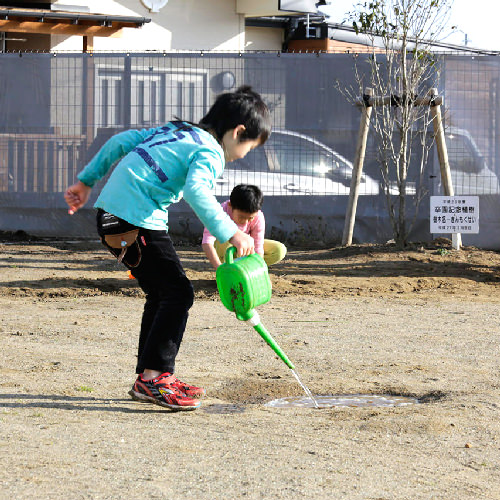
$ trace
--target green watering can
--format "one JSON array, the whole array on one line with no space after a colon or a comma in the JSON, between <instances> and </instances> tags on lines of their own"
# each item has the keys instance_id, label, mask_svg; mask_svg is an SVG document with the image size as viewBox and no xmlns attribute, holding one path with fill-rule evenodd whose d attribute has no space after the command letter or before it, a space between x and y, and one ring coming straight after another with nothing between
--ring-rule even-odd
<instances>
[{"instance_id":1,"label":"green watering can","mask_svg":"<svg viewBox=\"0 0 500 500\"><path fill-rule=\"evenodd\" d=\"M226 252L225 263L218 267L216 273L216 281L221 300L224 306L229 310L236 313L236 317L240 320L249 322L274 351L290 369L294 370L294 366L262 324L259 315L254 309L258 306L268 302L271 298L272 288L267 265L262 257L256 253L240 258L234 259L237 249L233 247L229 247Z\"/></svg>"}]
</instances>

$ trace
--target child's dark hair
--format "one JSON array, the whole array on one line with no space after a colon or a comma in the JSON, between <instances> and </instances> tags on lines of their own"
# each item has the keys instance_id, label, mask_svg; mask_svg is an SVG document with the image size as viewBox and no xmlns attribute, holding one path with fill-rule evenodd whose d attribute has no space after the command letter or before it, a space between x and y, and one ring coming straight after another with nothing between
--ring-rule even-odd
<instances>
[{"instance_id":1,"label":"child's dark hair","mask_svg":"<svg viewBox=\"0 0 500 500\"><path fill-rule=\"evenodd\" d=\"M240 184L234 187L231 193L230 198L231 208L239 210L246 213L255 213L261 209L263 201L263 195L261 191L257 186L253 185Z\"/></svg>"},{"instance_id":2,"label":"child's dark hair","mask_svg":"<svg viewBox=\"0 0 500 500\"><path fill-rule=\"evenodd\" d=\"M200 121L199 125L206 129L213 130L218 140L221 141L225 133L241 124L245 126L245 130L240 137L241 141L247 140L260 139L261 144L265 143L271 132L271 119L269 109L257 92L253 91L249 85L244 85L239 87L236 91L222 94L218 96L215 102L208 112Z\"/></svg>"}]
</instances>

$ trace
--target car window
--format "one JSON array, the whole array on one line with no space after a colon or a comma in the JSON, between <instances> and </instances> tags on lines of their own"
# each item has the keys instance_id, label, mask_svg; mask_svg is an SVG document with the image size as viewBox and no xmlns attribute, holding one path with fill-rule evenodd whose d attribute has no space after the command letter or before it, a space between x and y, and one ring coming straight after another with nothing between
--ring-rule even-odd
<instances>
[{"instance_id":1,"label":"car window","mask_svg":"<svg viewBox=\"0 0 500 500\"><path fill-rule=\"evenodd\" d=\"M481 170L481 164L480 159L476 154L469 140L465 136L454 134L446 134L446 143L448 154L448 158L451 170L456 170L464 172L476 173Z\"/></svg>"},{"instance_id":2,"label":"car window","mask_svg":"<svg viewBox=\"0 0 500 500\"><path fill-rule=\"evenodd\" d=\"M265 146L269 166L271 171L294 174L324 176L333 169L339 167L339 160L332 155L328 150L304 138L288 135L275 133L269 140Z\"/></svg>"},{"instance_id":3,"label":"car window","mask_svg":"<svg viewBox=\"0 0 500 500\"><path fill-rule=\"evenodd\" d=\"M234 169L245 170L255 172L267 172L269 169L267 163L265 151L263 146L260 146L250 151L243 159L236 160L227 164L225 169Z\"/></svg>"}]
</instances>

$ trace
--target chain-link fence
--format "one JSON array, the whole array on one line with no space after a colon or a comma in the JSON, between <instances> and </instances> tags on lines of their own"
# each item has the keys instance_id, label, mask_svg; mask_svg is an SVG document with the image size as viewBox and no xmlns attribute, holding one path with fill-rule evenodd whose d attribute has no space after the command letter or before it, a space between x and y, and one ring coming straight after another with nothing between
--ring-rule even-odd
<instances>
[{"instance_id":1,"label":"chain-link fence","mask_svg":"<svg viewBox=\"0 0 500 500\"><path fill-rule=\"evenodd\" d=\"M0 53L0 230L22 230L38 235L65 237L95 237L92 206L72 218L67 215L62 193L88 161L112 134L125 129L154 127L176 117L195 122L205 114L217 95L245 83L251 85L262 94L272 111L273 133L266 145L255 150L242 161L228 164L222 177L217 182L216 193L222 200L227 198L233 186L242 182L259 185L264 193L268 236L299 242L311 241L332 244L341 240L360 118L359 110L338 90L338 86L356 86L354 63L367 55L308 53L299 54L271 53L200 53L130 53L124 54ZM495 237L498 211L500 156L498 144L500 136L500 59L494 56L464 56L442 55L439 89L445 100L448 149L455 194L481 195L481 235L468 235L463 242L491 248L500 247L500 237ZM392 237L375 154L369 143L360 193L354 238L364 242L385 241ZM199 222L184 202L171 207L170 231L196 241L201 235ZM429 194L442 194L436 154L430 156L424 179ZM428 201L423 201L411 239L430 239ZM94 200L99 190L99 184L92 195Z\"/></svg>"}]
</instances>

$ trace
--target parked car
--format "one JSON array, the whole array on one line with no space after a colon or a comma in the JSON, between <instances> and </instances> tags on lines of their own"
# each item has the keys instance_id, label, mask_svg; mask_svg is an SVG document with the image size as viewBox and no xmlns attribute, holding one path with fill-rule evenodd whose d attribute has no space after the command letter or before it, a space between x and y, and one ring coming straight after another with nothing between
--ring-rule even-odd
<instances>
[{"instance_id":1,"label":"parked car","mask_svg":"<svg viewBox=\"0 0 500 500\"><path fill-rule=\"evenodd\" d=\"M453 188L456 195L500 194L499 180L496 174L491 170L470 133L466 130L454 127L447 127L444 131ZM415 143L412 149L411 165L409 169L406 190L407 195L414 195L421 182L425 184L430 180L431 193L444 194L441 181L441 176L436 144L432 146L433 152L429 157L429 166L421 180L418 179L421 156L421 135L414 136ZM369 135L364 170L367 174L378 179L380 175L380 168L376 153L377 146L374 141L373 135ZM395 178L395 171L391 170L389 177L391 192L397 194L397 184ZM432 126L427 132L426 141L429 145L434 142Z\"/></svg>"},{"instance_id":2,"label":"parked car","mask_svg":"<svg viewBox=\"0 0 500 500\"><path fill-rule=\"evenodd\" d=\"M499 180L496 174L489 168L485 159L468 130L450 127L445 130L445 137L451 174L452 183L455 195L469 195L496 194L500 193L500 189ZM438 184L437 188L438 192L442 192L439 165L436 156L435 161Z\"/></svg>"},{"instance_id":3,"label":"parked car","mask_svg":"<svg viewBox=\"0 0 500 500\"><path fill-rule=\"evenodd\" d=\"M222 176L217 181L215 195L228 196L235 185L242 183L258 185L265 196L298 195L349 195L353 166L351 162L324 144L312 137L288 130L274 130L265 144L253 150L243 159L228 163ZM367 175L362 174L359 195L379 195L379 183Z\"/></svg>"}]
</instances>

